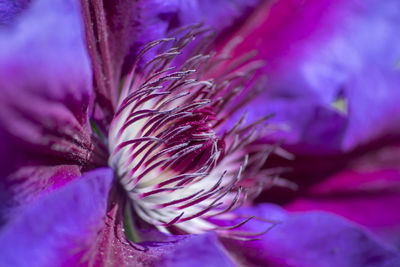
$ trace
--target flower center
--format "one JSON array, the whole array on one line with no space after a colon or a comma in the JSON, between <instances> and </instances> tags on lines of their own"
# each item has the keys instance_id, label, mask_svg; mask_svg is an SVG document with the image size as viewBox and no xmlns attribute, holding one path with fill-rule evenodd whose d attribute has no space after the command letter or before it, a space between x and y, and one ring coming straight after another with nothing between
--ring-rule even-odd
<instances>
[{"instance_id":1,"label":"flower center","mask_svg":"<svg viewBox=\"0 0 400 267\"><path fill-rule=\"evenodd\" d=\"M183 33L181 38L169 38L150 43L144 49L139 58L144 58L145 53L157 47L156 55L139 69L137 65L127 77L121 92L118 108L110 127L109 136L110 165L116 170L120 182L127 192L132 209L141 218L164 232L200 233L211 230L216 230L223 234L227 229L218 225L214 222L222 217L226 220L228 212L241 205L248 196L255 196L264 184L258 180L259 170L266 158L265 153L272 150L270 145L263 152L262 145L258 145L256 151L251 144L263 133L257 129L258 124L243 126L243 118L230 129L224 129L223 125L227 117L247 102L249 93L244 91L249 78L256 68L250 64L245 64L244 69L226 74L219 72L217 66L221 60L204 53L207 49L203 38L196 43L196 50L190 42L204 30L195 27ZM194 54L189 56L184 49L189 43ZM212 69L217 74L211 79L204 79ZM178 55L183 54L187 59L181 65ZM242 179L245 172L247 179Z\"/></svg>"}]
</instances>

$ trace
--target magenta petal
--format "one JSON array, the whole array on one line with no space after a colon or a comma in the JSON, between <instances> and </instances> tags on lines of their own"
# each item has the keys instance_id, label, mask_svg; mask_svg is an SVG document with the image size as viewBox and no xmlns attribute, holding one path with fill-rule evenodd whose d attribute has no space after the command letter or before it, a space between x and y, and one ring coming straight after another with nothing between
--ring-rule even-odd
<instances>
[{"instance_id":1,"label":"magenta petal","mask_svg":"<svg viewBox=\"0 0 400 267\"><path fill-rule=\"evenodd\" d=\"M2 225L11 217L18 214L18 206L22 205L26 205L34 201L36 197L44 191L54 190L58 188L79 176L81 174L79 165L59 165L55 166L41 165L27 165L22 167L7 177L2 177L0 180L0 225Z\"/></svg>"},{"instance_id":2,"label":"magenta petal","mask_svg":"<svg viewBox=\"0 0 400 267\"><path fill-rule=\"evenodd\" d=\"M398 211L398 206L400 202L400 170L383 169L381 170L346 170L329 177L324 181L310 188L305 196L297 199L286 206L286 208L292 211L323 210L335 213L368 227L373 232L389 242L399 245L400 239L400 214Z\"/></svg>"},{"instance_id":3,"label":"magenta petal","mask_svg":"<svg viewBox=\"0 0 400 267\"><path fill-rule=\"evenodd\" d=\"M329 267L333 266L354 267L374 266L379 267L385 266L389 267L400 266L400 252L383 244L361 228L337 216L319 212L295 213L287 213L279 207L272 205L265 204L250 208L242 208L240 213L250 214L281 222L262 236L261 240L248 242L226 240L225 244L232 253L247 266L276 266L297 267L320 266ZM266 227L265 223L254 221L246 227L258 232Z\"/></svg>"},{"instance_id":4,"label":"magenta petal","mask_svg":"<svg viewBox=\"0 0 400 267\"><path fill-rule=\"evenodd\" d=\"M64 0L60 1L44 0L38 0L31 3L28 9L21 13L14 23L0 32L0 101L0 145L2 149L0 153L1 162L0 169L9 168L17 157L33 148L36 153L45 153L75 160L85 160L89 149L88 109L92 91L92 85L91 72L83 35L80 13L76 1Z\"/></svg>"},{"instance_id":5,"label":"magenta petal","mask_svg":"<svg viewBox=\"0 0 400 267\"><path fill-rule=\"evenodd\" d=\"M254 49L259 52L258 57L267 61L263 72L269 77L265 91L258 99L260 108L269 107L263 112L287 113L296 108L296 103L309 101L310 109L317 110L323 108L342 117L343 122L338 128L335 138L324 141L328 147L336 146L336 150L349 150L357 146L388 134L400 134L400 112L398 103L400 99L398 63L400 48L395 44L399 43L400 3L394 0L382 2L378 0L360 1L356 0L331 2L326 0L312 1L282 0L259 11L243 28L238 34L244 36L246 41L241 43L236 52L241 53ZM298 108L298 116L279 117L280 122L285 122L292 128L303 127L294 131L305 131L305 127L324 130L325 124L313 119L314 113L304 113ZM333 104L344 99L348 106L347 113L338 111ZM298 123L298 117L311 123L306 125ZM284 103L274 107L276 102ZM272 107L267 104L272 102ZM345 129L339 127L345 125Z\"/></svg>"},{"instance_id":6,"label":"magenta petal","mask_svg":"<svg viewBox=\"0 0 400 267\"><path fill-rule=\"evenodd\" d=\"M112 169L99 169L86 174L76 181L39 199L35 202L23 208L19 216L15 216L0 232L0 259L4 266L46 266L76 266L96 239L98 233L104 225L104 217L106 212L108 195L113 177Z\"/></svg>"}]
</instances>

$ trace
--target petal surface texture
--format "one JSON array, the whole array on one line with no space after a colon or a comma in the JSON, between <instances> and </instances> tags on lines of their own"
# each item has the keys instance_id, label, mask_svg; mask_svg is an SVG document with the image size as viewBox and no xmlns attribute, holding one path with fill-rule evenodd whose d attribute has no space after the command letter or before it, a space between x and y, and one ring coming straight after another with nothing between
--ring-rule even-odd
<instances>
[{"instance_id":1,"label":"petal surface texture","mask_svg":"<svg viewBox=\"0 0 400 267\"><path fill-rule=\"evenodd\" d=\"M261 240L248 242L238 241L234 242L226 241L227 248L238 254L237 259L247 266L259 266L267 263L271 266L284 266L299 267L314 266L329 267L333 266L354 267L361 266L376 267L386 266L394 267L400 264L400 253L393 248L385 246L371 235L355 224L336 216L321 212L288 213L276 206L268 204L263 204L255 207L241 209L241 213L259 216L280 222L261 237ZM262 222L254 222L246 226L255 231L262 229Z\"/></svg>"},{"instance_id":2,"label":"petal surface texture","mask_svg":"<svg viewBox=\"0 0 400 267\"><path fill-rule=\"evenodd\" d=\"M247 41L242 42L236 50L238 54L255 49L259 53L257 57L266 61L264 72L268 77L264 92L255 102L250 110L250 116L257 117L264 114L275 113L276 117L272 121L285 124L287 130L277 138L285 137L288 143L294 145L303 145L302 150L314 151L346 151L388 134L400 134L400 112L398 103L400 99L400 91L399 87L400 75L398 64L400 56L399 40L400 2L391 0L384 3L375 0L361 1L310 1L282 0L260 9L243 27L238 33Z\"/></svg>"},{"instance_id":3,"label":"petal surface texture","mask_svg":"<svg viewBox=\"0 0 400 267\"><path fill-rule=\"evenodd\" d=\"M84 255L91 247L99 232L104 226L104 218L107 206L107 199L112 181L112 169L99 169L87 173L75 181L62 188L40 198L33 203L23 208L21 214L9 221L0 233L0 257L4 266L48 266L75 266L84 260Z\"/></svg>"},{"instance_id":4,"label":"petal surface texture","mask_svg":"<svg viewBox=\"0 0 400 267\"><path fill-rule=\"evenodd\" d=\"M0 28L0 148L0 194L8 200L1 204L0 213L9 213L3 210L3 206L7 209L25 202L41 191L51 187L53 183L57 183L54 173L63 172L66 177L79 176L80 166L85 163L91 148L88 120L89 103L92 93L91 71L83 37L79 8L75 1L63 0L37 0L28 4L26 1L5 1L0 7L15 13L10 23ZM0 222L3 218L4 214L0 214ZM67 175L65 169L70 169Z\"/></svg>"},{"instance_id":5,"label":"petal surface texture","mask_svg":"<svg viewBox=\"0 0 400 267\"><path fill-rule=\"evenodd\" d=\"M51 1L47 0L39 0L31 3L28 9L22 12L13 24L0 32L0 74L1 86L0 97L2 105L0 107L0 129L2 151L2 170L9 170L10 153L17 154L22 150L26 153L32 149L36 152L65 157L84 157L88 144L88 108L92 91L91 84L91 72L85 46L78 6L74 1L64 0Z\"/></svg>"}]
</instances>

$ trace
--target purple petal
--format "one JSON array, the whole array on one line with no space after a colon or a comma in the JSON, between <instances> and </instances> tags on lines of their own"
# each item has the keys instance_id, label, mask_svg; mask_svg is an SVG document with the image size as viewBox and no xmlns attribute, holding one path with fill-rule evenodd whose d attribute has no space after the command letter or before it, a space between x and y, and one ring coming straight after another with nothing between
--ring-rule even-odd
<instances>
[{"instance_id":1,"label":"purple petal","mask_svg":"<svg viewBox=\"0 0 400 267\"><path fill-rule=\"evenodd\" d=\"M29 2L28 0L3 0L0 4L0 27L5 26L6 26L12 23L17 16L28 6Z\"/></svg>"},{"instance_id":2,"label":"purple petal","mask_svg":"<svg viewBox=\"0 0 400 267\"><path fill-rule=\"evenodd\" d=\"M99 169L87 173L77 180L49 193L20 209L4 227L0 233L0 261L8 266L24 266L28 263L34 262L39 266L74 266L78 264L92 264L96 266L112 265L119 266L185 266L189 263L198 264L197 257L203 257L202 266L234 266L225 253L218 240L214 234L180 237L169 237L157 242L148 242L132 246L125 239L122 225L123 221L122 217L116 215L111 208L105 218L113 174L111 169ZM145 252L137 249L146 247Z\"/></svg>"},{"instance_id":3,"label":"purple petal","mask_svg":"<svg viewBox=\"0 0 400 267\"><path fill-rule=\"evenodd\" d=\"M181 1L178 6L177 13L170 23L170 28L172 23L176 23L182 25L186 25L204 21L205 25L210 25L219 32L225 29L227 29L235 25L245 15L249 14L256 6L262 2L261 0L252 0L248 1L238 0L229 1L225 0L191 0L187 1Z\"/></svg>"},{"instance_id":4,"label":"purple petal","mask_svg":"<svg viewBox=\"0 0 400 267\"><path fill-rule=\"evenodd\" d=\"M26 153L32 149L37 153L63 157L64 163L67 156L69 161L85 160L89 149L89 131L87 114L92 91L91 84L91 72L82 33L81 18L75 1L61 0L63 1L39 0L33 2L18 18L15 23L0 32L0 76L1 84L0 97L1 101L0 110L0 123L1 169L10 169L12 164L21 153Z\"/></svg>"},{"instance_id":5,"label":"purple petal","mask_svg":"<svg viewBox=\"0 0 400 267\"><path fill-rule=\"evenodd\" d=\"M99 169L86 174L76 181L39 199L35 202L23 208L20 214L7 224L0 233L0 260L6 266L27 266L33 263L38 266L77 266L86 251L90 248L103 226L107 203L107 199L113 177L112 169Z\"/></svg>"},{"instance_id":6,"label":"purple petal","mask_svg":"<svg viewBox=\"0 0 400 267\"><path fill-rule=\"evenodd\" d=\"M15 172L6 177L2 177L0 181L0 225L2 225L10 218L18 213L17 207L21 205L27 205L33 201L40 193L54 190L60 187L79 176L81 175L79 166L73 165L59 165L55 166L43 165L27 165L20 168Z\"/></svg>"},{"instance_id":7,"label":"purple petal","mask_svg":"<svg viewBox=\"0 0 400 267\"><path fill-rule=\"evenodd\" d=\"M328 135L336 135L328 141L322 134L310 145L331 147L336 146L336 150L348 150L387 134L400 134L400 110L397 104L400 99L398 64L400 48L394 44L399 43L400 3L394 0L383 3L375 0L363 1L308 1L284 0L276 3L271 8L267 5L251 18L238 34L245 36L245 41L238 48L238 53L254 49L259 52L258 57L266 60L265 73L269 78L265 91L255 102L259 107L258 114L264 109L264 114L272 111L278 115L275 122L287 123L294 132L293 142L309 144L308 140L295 140L298 132L306 131L306 127L314 129L315 133L325 132L327 127L337 124L337 131ZM347 113L338 111L332 105L343 99L348 104ZM325 114L332 113L324 122L315 119L315 113L323 108ZM309 103L309 107L298 107L298 103ZM297 111L297 116L292 116L293 110ZM298 123L299 117L301 122L306 121L310 123Z\"/></svg>"},{"instance_id":8,"label":"purple petal","mask_svg":"<svg viewBox=\"0 0 400 267\"><path fill-rule=\"evenodd\" d=\"M79 10L74 1L62 1L38 0L27 5L25 10L9 26L0 30L0 97L1 101L0 110L0 184L1 194L8 200L2 202L0 214L2 224L13 207L31 201L40 191L53 187L53 183L64 181L69 177L75 177L80 174L78 165L85 164L91 149L87 117L88 107L91 94L91 72L83 40Z\"/></svg>"},{"instance_id":9,"label":"purple petal","mask_svg":"<svg viewBox=\"0 0 400 267\"><path fill-rule=\"evenodd\" d=\"M343 115L321 103L319 100L302 98L294 99L283 99L275 98L265 100L262 96L250 102L252 105L244 108L248 114L247 119L249 122L262 117L269 113L275 115L267 121L275 128L270 134L265 137L269 142L279 142L284 139L284 147L293 153L312 154L330 154L339 152L348 123ZM235 123L242 115L242 111L235 114L229 121L229 125Z\"/></svg>"},{"instance_id":10,"label":"purple petal","mask_svg":"<svg viewBox=\"0 0 400 267\"><path fill-rule=\"evenodd\" d=\"M216 267L235 266L228 256L223 247L219 243L218 239L215 234L208 233L200 236L193 235L182 240L174 246L174 249L170 253L166 253L162 260L160 262L160 266L173 267L183 267L187 266L200 267L204 266L211 267Z\"/></svg>"},{"instance_id":11,"label":"purple petal","mask_svg":"<svg viewBox=\"0 0 400 267\"><path fill-rule=\"evenodd\" d=\"M246 266L294 266L298 267L305 266L321 266L325 267L336 266L350 267L395 266L400 265L400 253L394 249L384 245L360 227L333 215L319 212L295 213L287 213L276 206L265 204L255 207L242 209L241 213L250 214L281 222L263 235L260 241L232 241L228 239L224 241L227 248ZM248 228L257 232L265 228L265 223L255 221L248 224Z\"/></svg>"},{"instance_id":12,"label":"purple petal","mask_svg":"<svg viewBox=\"0 0 400 267\"><path fill-rule=\"evenodd\" d=\"M192 0L186 1L166 0L155 0L134 2L120 0L116 5L112 0L105 3L106 12L109 19L110 31L111 36L110 41L114 56L118 63L128 54L125 64L125 72L129 70L134 59L141 47L149 42L167 37L175 30L183 26L202 22L206 25L211 26L220 34L226 30L234 26L241 21L254 10L257 5L263 1L259 0L253 0L249 1L237 0L232 1L222 0Z\"/></svg>"}]
</instances>

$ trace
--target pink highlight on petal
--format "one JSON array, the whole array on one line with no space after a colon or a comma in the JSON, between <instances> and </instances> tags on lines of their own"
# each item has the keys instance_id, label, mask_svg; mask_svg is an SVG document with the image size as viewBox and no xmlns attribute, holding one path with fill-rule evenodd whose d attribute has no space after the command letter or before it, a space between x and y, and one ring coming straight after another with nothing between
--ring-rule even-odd
<instances>
[{"instance_id":1,"label":"pink highlight on petal","mask_svg":"<svg viewBox=\"0 0 400 267\"><path fill-rule=\"evenodd\" d=\"M295 61L299 60L306 51L308 45L317 42L321 42L329 38L340 28L340 24L345 18L342 8L348 5L348 1L340 1L320 0L316 1L302 0L280 0L272 3L268 2L259 7L256 11L237 32L235 35L243 37L246 41L240 43L234 51L235 57L242 54L246 51L256 50L258 53L257 58L261 58L267 61L265 69L270 71L275 69L283 63L291 65Z\"/></svg>"},{"instance_id":2,"label":"pink highlight on petal","mask_svg":"<svg viewBox=\"0 0 400 267\"><path fill-rule=\"evenodd\" d=\"M400 170L383 170L363 172L353 171L349 170L332 176L325 181L311 188L305 196L297 199L293 202L288 204L286 208L291 211L323 210L332 212L343 216L353 221L372 228L400 225L400 213L397 211L400 203Z\"/></svg>"}]
</instances>

